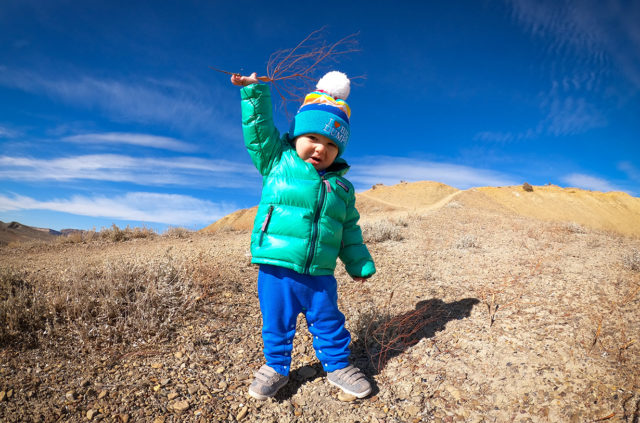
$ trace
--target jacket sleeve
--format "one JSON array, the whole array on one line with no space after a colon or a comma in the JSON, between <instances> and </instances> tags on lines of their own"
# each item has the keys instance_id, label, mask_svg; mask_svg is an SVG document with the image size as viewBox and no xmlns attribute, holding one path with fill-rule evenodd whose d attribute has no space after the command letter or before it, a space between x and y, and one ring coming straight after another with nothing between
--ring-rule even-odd
<instances>
[{"instance_id":1,"label":"jacket sleeve","mask_svg":"<svg viewBox=\"0 0 640 423\"><path fill-rule=\"evenodd\" d=\"M347 217L344 224L343 231L342 245L339 254L340 259L342 260L348 273L352 276L357 277L363 277L367 278L373 275L376 271L373 260L363 240L361 229L358 222L360 216L355 206L355 195L347 208Z\"/></svg>"},{"instance_id":2,"label":"jacket sleeve","mask_svg":"<svg viewBox=\"0 0 640 423\"><path fill-rule=\"evenodd\" d=\"M279 134L273 122L271 95L269 86L265 84L252 84L241 88L241 103L243 134L246 147L254 164L263 176L267 175L281 156L283 149Z\"/></svg>"}]
</instances>

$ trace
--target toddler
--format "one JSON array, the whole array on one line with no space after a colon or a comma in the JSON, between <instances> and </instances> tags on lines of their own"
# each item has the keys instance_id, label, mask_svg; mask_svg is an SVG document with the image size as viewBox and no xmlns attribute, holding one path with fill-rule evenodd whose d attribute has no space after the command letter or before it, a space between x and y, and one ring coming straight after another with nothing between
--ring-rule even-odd
<instances>
[{"instance_id":1,"label":"toddler","mask_svg":"<svg viewBox=\"0 0 640 423\"><path fill-rule=\"evenodd\" d=\"M350 166L341 158L350 137L350 109L345 100L350 92L350 80L342 73L333 71L327 74L318 82L316 91L308 94L291 123L290 131L281 137L273 122L270 90L268 85L259 83L255 72L249 76L233 75L230 82L241 87L243 133L246 147L255 165L263 177L262 194L251 237L252 263L259 263L258 292L263 323L262 333L266 363L256 373L248 392L252 397L263 400L273 396L288 382L292 347L298 313L303 313L313 340L313 346L330 383L359 398L365 398L371 391L371 385L362 372L349 363L350 334L345 328L345 317L337 307L337 284L334 274L337 257L343 261L347 271L355 281L363 282L375 273L374 263L362 239L353 185L344 177Z\"/></svg>"}]
</instances>

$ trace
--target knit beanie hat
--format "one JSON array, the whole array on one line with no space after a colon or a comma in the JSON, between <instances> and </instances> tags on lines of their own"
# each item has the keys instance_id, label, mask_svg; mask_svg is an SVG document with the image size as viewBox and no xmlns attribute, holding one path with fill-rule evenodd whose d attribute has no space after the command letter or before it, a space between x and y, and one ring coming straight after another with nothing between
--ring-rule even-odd
<instances>
[{"instance_id":1,"label":"knit beanie hat","mask_svg":"<svg viewBox=\"0 0 640 423\"><path fill-rule=\"evenodd\" d=\"M345 100L350 92L350 81L344 73L336 71L332 71L323 76L316 85L316 90L306 95L303 103L294 118L290 130L290 134L293 138L305 134L313 133L323 135L335 142L339 150L338 156L342 155L347 145L350 134L349 120L351 111Z\"/></svg>"}]
</instances>

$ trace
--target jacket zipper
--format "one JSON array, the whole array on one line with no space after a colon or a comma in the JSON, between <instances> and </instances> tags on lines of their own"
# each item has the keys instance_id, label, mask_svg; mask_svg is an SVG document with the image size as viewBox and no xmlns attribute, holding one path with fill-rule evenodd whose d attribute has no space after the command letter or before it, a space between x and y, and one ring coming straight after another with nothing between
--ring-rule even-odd
<instances>
[{"instance_id":1,"label":"jacket zipper","mask_svg":"<svg viewBox=\"0 0 640 423\"><path fill-rule=\"evenodd\" d=\"M330 186L324 176L321 179L320 193L320 197L315 211L314 220L312 226L312 232L310 252L305 265L304 272L306 274L310 274L310 267L315 253L318 234L318 224L321 213L326 195L325 194L327 186ZM326 181L327 185L325 185Z\"/></svg>"},{"instance_id":2,"label":"jacket zipper","mask_svg":"<svg viewBox=\"0 0 640 423\"><path fill-rule=\"evenodd\" d=\"M274 207L273 205L270 205L266 216L261 227L261 229L259 245L261 245L265 233L266 233L268 225L269 225L272 214Z\"/></svg>"}]
</instances>

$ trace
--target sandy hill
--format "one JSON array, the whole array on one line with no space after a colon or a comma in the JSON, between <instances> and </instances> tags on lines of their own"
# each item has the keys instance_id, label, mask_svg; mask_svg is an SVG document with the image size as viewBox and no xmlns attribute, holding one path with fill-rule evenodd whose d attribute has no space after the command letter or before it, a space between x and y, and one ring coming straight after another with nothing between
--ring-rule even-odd
<instances>
[{"instance_id":1,"label":"sandy hill","mask_svg":"<svg viewBox=\"0 0 640 423\"><path fill-rule=\"evenodd\" d=\"M374 219L380 214L394 214L398 212L423 212L439 208L450 202L462 203L482 209L512 213L522 216L548 221L574 223L593 229L612 231L629 236L640 236L640 199L621 192L610 192L606 193L572 188L561 188L557 186L534 186L532 191L525 191L522 186L490 187L474 188L462 191L441 183L424 181L423 182L403 183L392 186L376 185L364 192L357 194L357 206L363 220ZM251 230L257 207L237 211L215 222L201 231L211 233L222 229Z\"/></svg>"}]
</instances>

